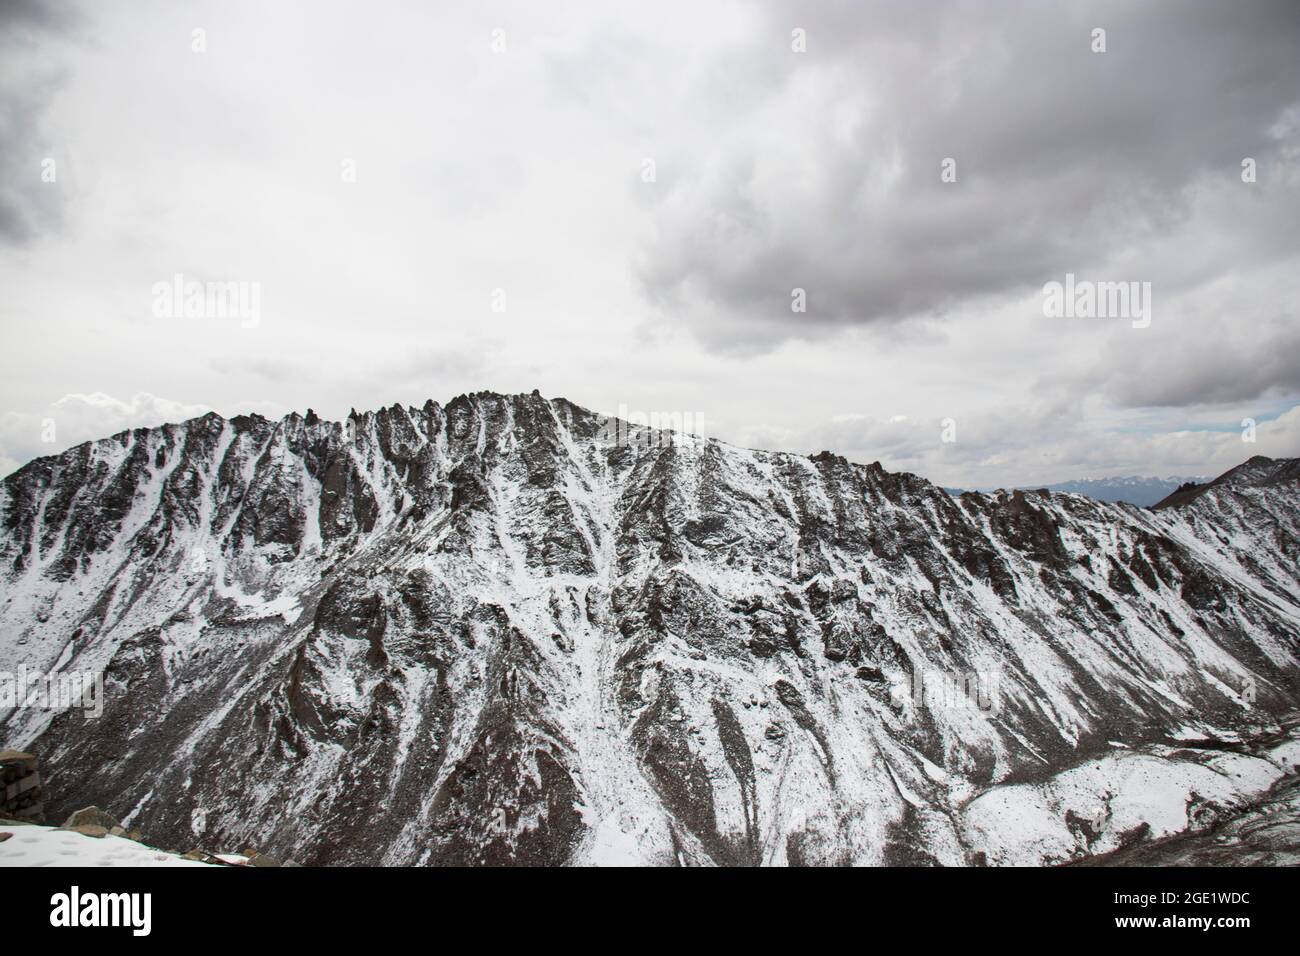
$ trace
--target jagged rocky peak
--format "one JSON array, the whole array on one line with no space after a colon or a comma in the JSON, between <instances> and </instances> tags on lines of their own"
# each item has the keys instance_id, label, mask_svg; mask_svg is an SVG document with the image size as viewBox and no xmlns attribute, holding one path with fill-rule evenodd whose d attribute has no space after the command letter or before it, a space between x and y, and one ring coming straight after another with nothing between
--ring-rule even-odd
<instances>
[{"instance_id":1,"label":"jagged rocky peak","mask_svg":"<svg viewBox=\"0 0 1300 956\"><path fill-rule=\"evenodd\" d=\"M1258 455L1209 482L1199 484L1191 482L1182 485L1167 497L1152 507L1158 509L1188 504L1212 488L1223 487L1246 488L1285 484L1300 478L1300 459L1273 459Z\"/></svg>"},{"instance_id":2,"label":"jagged rocky peak","mask_svg":"<svg viewBox=\"0 0 1300 956\"><path fill-rule=\"evenodd\" d=\"M1297 756L1283 726L1300 696L1300 530L1296 462L1250 462L1179 506L1150 511L1043 492L949 495L923 479L823 453L810 457L741 449L704 437L653 432L542 395L481 392L418 407L396 405L330 422L316 416L203 418L118 435L30 463L0 483L0 642L5 660L96 674L103 680L103 713L0 710L5 742L39 754L50 778L54 814L95 803L161 846L251 846L308 863L737 863L1041 862L1076 858L1207 821L1265 790ZM1159 807L1141 782L1160 778Z\"/></svg>"}]
</instances>

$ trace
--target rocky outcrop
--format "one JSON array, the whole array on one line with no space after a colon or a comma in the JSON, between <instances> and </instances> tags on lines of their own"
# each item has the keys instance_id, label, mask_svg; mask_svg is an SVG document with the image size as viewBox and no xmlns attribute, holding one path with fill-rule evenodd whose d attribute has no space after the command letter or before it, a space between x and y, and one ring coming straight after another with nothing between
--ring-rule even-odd
<instances>
[{"instance_id":1,"label":"rocky outcrop","mask_svg":"<svg viewBox=\"0 0 1300 956\"><path fill-rule=\"evenodd\" d=\"M38 823L44 822L44 798L37 758L31 754L9 749L0 749L0 817L17 819Z\"/></svg>"}]
</instances>

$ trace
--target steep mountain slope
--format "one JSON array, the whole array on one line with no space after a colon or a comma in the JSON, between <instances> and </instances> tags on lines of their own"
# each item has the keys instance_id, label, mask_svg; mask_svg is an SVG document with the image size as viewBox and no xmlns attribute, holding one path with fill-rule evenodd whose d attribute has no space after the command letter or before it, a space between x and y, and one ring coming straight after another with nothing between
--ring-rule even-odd
<instances>
[{"instance_id":1,"label":"steep mountain slope","mask_svg":"<svg viewBox=\"0 0 1300 956\"><path fill-rule=\"evenodd\" d=\"M1190 504L1211 488L1224 487L1258 487L1290 483L1300 478L1300 459L1273 460L1262 456L1255 456L1241 465L1208 482L1200 483L1189 481L1182 484L1168 495L1152 506L1157 509Z\"/></svg>"},{"instance_id":2,"label":"steep mountain slope","mask_svg":"<svg viewBox=\"0 0 1300 956\"><path fill-rule=\"evenodd\" d=\"M952 497L922 479L822 453L809 459L629 427L560 400L480 393L417 409L395 406L334 424L315 417L203 419L123 434L30 463L0 485L0 656L32 667L104 671L104 716L16 709L0 726L5 742L41 754L54 814L95 802L160 846L249 844L306 863L964 863L1062 860L1200 824L1265 792L1298 758L1288 741L1225 757L1217 742L1271 736L1300 701L1300 520L1295 481L1216 485L1185 507L1155 511L1027 492ZM1151 775L1162 778L1164 802L1150 810Z\"/></svg>"}]
</instances>

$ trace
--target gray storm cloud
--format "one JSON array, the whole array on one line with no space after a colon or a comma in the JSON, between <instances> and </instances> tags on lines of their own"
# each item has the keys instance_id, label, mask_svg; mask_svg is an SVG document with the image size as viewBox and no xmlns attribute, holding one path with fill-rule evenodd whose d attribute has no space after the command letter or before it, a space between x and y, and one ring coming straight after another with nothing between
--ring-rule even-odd
<instances>
[{"instance_id":1,"label":"gray storm cloud","mask_svg":"<svg viewBox=\"0 0 1300 956\"><path fill-rule=\"evenodd\" d=\"M1300 96L1300 6L1283 2L1111 4L884 4L770 5L767 27L728 63L756 74L753 96L715 136L701 135L690 152L691 178L668 193L656 210L657 232L639 271L650 298L680 316L711 349L745 353L848 326L896 323L988 297L1022 295L1069 271L1105 278L1154 280L1164 298L1261 260L1294 256L1299 245L1296 111ZM807 30L806 54L772 42L795 26ZM1251 196L1239 180L1242 157L1253 157L1260 173ZM791 312L791 288L806 289L807 312ZM1106 52L1092 52L1092 28L1106 29ZM955 159L956 182L940 182L941 162ZM1209 241L1218 255L1206 263L1199 248Z\"/></svg>"},{"instance_id":2,"label":"gray storm cloud","mask_svg":"<svg viewBox=\"0 0 1300 956\"><path fill-rule=\"evenodd\" d=\"M43 121L66 79L66 71L43 64L40 55L41 45L74 30L80 19L76 8L32 0L3 0L0 4L0 145L0 242L21 243L33 240L43 231L60 223L63 197L56 188L42 188L43 165L50 152Z\"/></svg>"}]
</instances>

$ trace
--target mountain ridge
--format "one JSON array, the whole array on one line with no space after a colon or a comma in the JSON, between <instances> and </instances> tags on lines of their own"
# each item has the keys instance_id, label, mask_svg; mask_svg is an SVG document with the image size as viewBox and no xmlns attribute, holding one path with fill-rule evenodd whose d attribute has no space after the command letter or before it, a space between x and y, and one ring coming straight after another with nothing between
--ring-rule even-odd
<instances>
[{"instance_id":1,"label":"mountain ridge","mask_svg":"<svg viewBox=\"0 0 1300 956\"><path fill-rule=\"evenodd\" d=\"M562 399L480 392L418 407L394 405L331 424L314 415L207 417L125 433L29 463L0 484L0 628L6 660L102 671L108 691L103 719L12 711L0 725L14 743L38 749L66 803L105 805L128 825L137 814L154 843L252 844L304 862L475 863L642 861L662 863L1051 862L1118 847L1140 823L1167 834L1248 799L1286 772L1289 743L1260 754L1183 756L1186 738L1247 739L1271 732L1295 710L1300 583L1293 484L1217 486L1188 507L1155 511L1030 492L950 496L924 479L824 453L807 458L623 426ZM1181 820L1152 820L1126 780L1165 774ZM1068 773L1081 802L1064 815L1039 802ZM992 675L995 695L970 692ZM988 809L1014 796L1011 815Z\"/></svg>"},{"instance_id":2,"label":"mountain ridge","mask_svg":"<svg viewBox=\"0 0 1300 956\"><path fill-rule=\"evenodd\" d=\"M1300 476L1300 459L1272 459L1265 456L1257 455L1209 481L1200 483L1188 481L1152 507L1158 509L1191 503L1211 488L1241 483L1248 484L1277 484Z\"/></svg>"}]
</instances>

